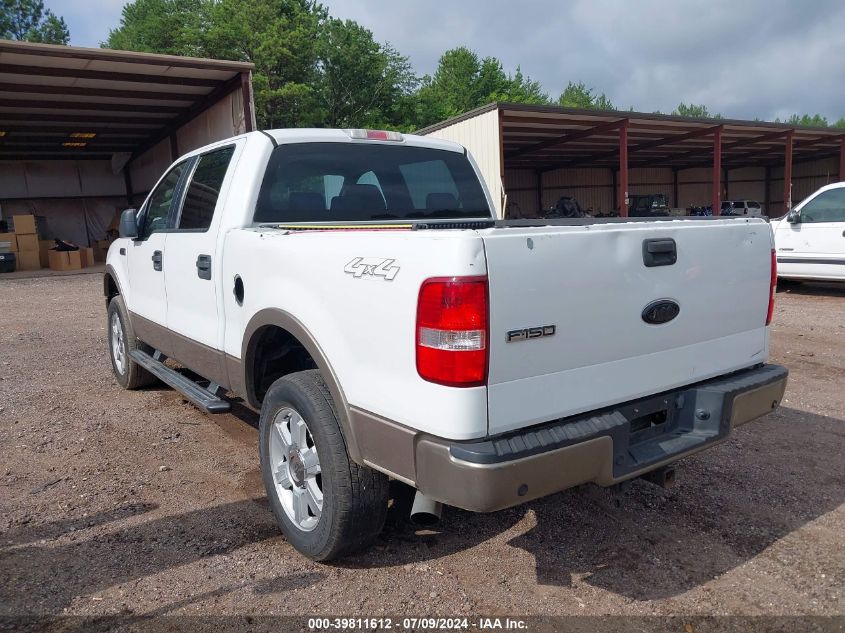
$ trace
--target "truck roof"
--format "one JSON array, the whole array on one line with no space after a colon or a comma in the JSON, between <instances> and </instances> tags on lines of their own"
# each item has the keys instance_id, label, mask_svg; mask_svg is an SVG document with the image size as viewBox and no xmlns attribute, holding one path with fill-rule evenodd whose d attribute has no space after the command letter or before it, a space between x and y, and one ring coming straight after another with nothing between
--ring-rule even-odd
<instances>
[{"instance_id":1,"label":"truck roof","mask_svg":"<svg viewBox=\"0 0 845 633\"><path fill-rule=\"evenodd\" d=\"M347 129L298 128L292 129L282 129L266 130L262 132L256 132L250 134L260 134L264 133L272 137L277 143L332 142L376 143L385 145L398 144L451 151L461 153L465 151L464 147L456 143L440 139L409 134L401 134L401 141L387 140L353 139Z\"/></svg>"}]
</instances>

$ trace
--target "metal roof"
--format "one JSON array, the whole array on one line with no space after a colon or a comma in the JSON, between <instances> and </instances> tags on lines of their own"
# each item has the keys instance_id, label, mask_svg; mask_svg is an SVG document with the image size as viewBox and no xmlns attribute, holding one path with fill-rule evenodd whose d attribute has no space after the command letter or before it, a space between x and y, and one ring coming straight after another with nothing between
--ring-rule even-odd
<instances>
[{"instance_id":1,"label":"metal roof","mask_svg":"<svg viewBox=\"0 0 845 633\"><path fill-rule=\"evenodd\" d=\"M225 96L248 82L253 65L248 63L133 52L0 40L0 159L109 159L113 153L128 152L137 156Z\"/></svg>"},{"instance_id":2,"label":"metal roof","mask_svg":"<svg viewBox=\"0 0 845 633\"><path fill-rule=\"evenodd\" d=\"M420 135L429 133L493 110L499 110L504 158L508 167L548 170L564 167L613 167L618 165L619 129L625 120L628 126L629 167L661 167L684 168L712 165L713 132L721 128L722 166L728 168L783 164L785 142L790 132L793 139L793 162L838 156L845 141L845 129L808 127L758 121L694 118L635 112L603 111L507 103L492 103L419 131Z\"/></svg>"}]
</instances>

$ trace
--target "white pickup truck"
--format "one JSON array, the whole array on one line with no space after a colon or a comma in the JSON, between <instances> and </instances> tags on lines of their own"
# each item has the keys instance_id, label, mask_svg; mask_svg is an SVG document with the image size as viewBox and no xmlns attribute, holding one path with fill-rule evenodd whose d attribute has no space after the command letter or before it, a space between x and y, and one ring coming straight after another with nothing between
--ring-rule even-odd
<instances>
[{"instance_id":1,"label":"white pickup truck","mask_svg":"<svg viewBox=\"0 0 845 633\"><path fill-rule=\"evenodd\" d=\"M725 440L731 429L777 408L784 392L788 371L766 363L775 279L772 233L765 219L675 218L494 221L490 197L467 150L453 143L391 132L360 130L281 130L251 133L201 148L179 159L157 183L140 209L123 212L120 238L110 247L104 281L112 367L119 385L132 390L159 378L209 413L228 411L233 396L260 411L259 456L268 498L283 533L298 550L316 560L327 560L367 546L382 529L387 509L389 477L415 487L417 512L437 515L441 503L479 512L495 511L587 482L607 486L664 469L674 461Z\"/></svg>"}]
</instances>

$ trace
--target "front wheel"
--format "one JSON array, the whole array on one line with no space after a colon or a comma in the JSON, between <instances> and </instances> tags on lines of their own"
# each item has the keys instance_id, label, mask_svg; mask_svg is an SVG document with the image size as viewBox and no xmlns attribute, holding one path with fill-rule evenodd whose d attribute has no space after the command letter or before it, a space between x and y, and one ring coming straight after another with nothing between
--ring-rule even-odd
<instances>
[{"instance_id":1,"label":"front wheel","mask_svg":"<svg viewBox=\"0 0 845 633\"><path fill-rule=\"evenodd\" d=\"M263 401L259 429L259 447L262 476L272 510L284 535L296 549L313 560L326 561L360 550L372 543L383 527L388 506L388 478L375 470L355 463L349 457L331 396L318 370L306 370L280 378L271 385Z\"/></svg>"},{"instance_id":2,"label":"front wheel","mask_svg":"<svg viewBox=\"0 0 845 633\"><path fill-rule=\"evenodd\" d=\"M115 379L123 388L131 390L150 385L156 383L156 378L139 365L129 356L130 352L144 346L136 338L122 297L118 294L109 301L107 316L107 338L113 372Z\"/></svg>"}]
</instances>

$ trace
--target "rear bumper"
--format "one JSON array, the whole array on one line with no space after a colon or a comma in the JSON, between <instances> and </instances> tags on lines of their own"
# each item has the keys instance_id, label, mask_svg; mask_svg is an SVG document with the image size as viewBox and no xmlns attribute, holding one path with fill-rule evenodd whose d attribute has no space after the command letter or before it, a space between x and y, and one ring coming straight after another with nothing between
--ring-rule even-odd
<instances>
[{"instance_id":1,"label":"rear bumper","mask_svg":"<svg viewBox=\"0 0 845 633\"><path fill-rule=\"evenodd\" d=\"M417 437L413 448L414 484L421 492L442 503L473 511L488 512L506 508L588 482L607 486L635 477L721 442L728 437L730 430L774 410L781 403L789 371L777 364L758 367L598 412L555 421L482 441L458 442L426 436Z\"/></svg>"}]
</instances>

